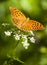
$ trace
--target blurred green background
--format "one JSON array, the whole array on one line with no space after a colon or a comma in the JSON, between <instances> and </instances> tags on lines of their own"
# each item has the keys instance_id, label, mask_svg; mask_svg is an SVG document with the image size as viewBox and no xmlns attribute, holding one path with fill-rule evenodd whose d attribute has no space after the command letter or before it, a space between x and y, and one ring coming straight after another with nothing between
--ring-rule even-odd
<instances>
[{"instance_id":1,"label":"blurred green background","mask_svg":"<svg viewBox=\"0 0 47 65\"><path fill-rule=\"evenodd\" d=\"M0 65L47 65L47 0L0 0ZM37 36L41 39L40 40L39 44L33 43L29 41L29 45L30 44L28 48L29 49L25 49L23 45L22 46L21 41L24 39L16 40L15 41L14 34L15 34L19 33L16 31L20 31L13 25L11 18L12 20L11 16L11 12L10 14L9 8L10 6L14 7L20 10L24 13L26 17L30 17L29 18L40 22L44 25L45 29L42 31L38 31L36 32ZM28 34L27 35L29 34L25 32L21 32L21 30L19 34L26 34L24 35Z\"/></svg>"}]
</instances>

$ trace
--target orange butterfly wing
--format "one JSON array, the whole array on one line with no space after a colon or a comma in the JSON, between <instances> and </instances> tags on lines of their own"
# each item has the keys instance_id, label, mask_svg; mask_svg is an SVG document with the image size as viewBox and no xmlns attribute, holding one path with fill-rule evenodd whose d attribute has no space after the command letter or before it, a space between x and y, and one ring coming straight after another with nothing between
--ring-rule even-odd
<instances>
[{"instance_id":1,"label":"orange butterfly wing","mask_svg":"<svg viewBox=\"0 0 47 65\"><path fill-rule=\"evenodd\" d=\"M26 18L24 14L20 11L19 10L12 7L9 8L13 19L16 24L16 21L21 21L21 22L25 20L26 20Z\"/></svg>"},{"instance_id":2,"label":"orange butterfly wing","mask_svg":"<svg viewBox=\"0 0 47 65\"><path fill-rule=\"evenodd\" d=\"M21 29L26 31L35 30L43 30L44 28L44 26L40 23L36 21L32 20L27 20L24 25L24 22L22 26L21 24Z\"/></svg>"},{"instance_id":3,"label":"orange butterfly wing","mask_svg":"<svg viewBox=\"0 0 47 65\"><path fill-rule=\"evenodd\" d=\"M12 16L13 21L17 27L21 30L29 31L32 30L40 30L44 29L44 26L40 23L36 21L27 19L24 14L20 11L12 7L9 8Z\"/></svg>"}]
</instances>

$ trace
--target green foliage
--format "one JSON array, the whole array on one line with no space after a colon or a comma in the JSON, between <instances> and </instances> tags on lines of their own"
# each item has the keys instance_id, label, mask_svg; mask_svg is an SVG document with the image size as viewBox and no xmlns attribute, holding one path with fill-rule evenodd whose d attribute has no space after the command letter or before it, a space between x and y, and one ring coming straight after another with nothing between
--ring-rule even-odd
<instances>
[{"instance_id":1,"label":"green foliage","mask_svg":"<svg viewBox=\"0 0 47 65\"><path fill-rule=\"evenodd\" d=\"M47 0L14 0L16 1L12 0L0 0L0 65L47 65ZM36 20L42 23L43 25L44 23L45 29L42 31L37 31L33 33L31 32L27 32L19 30L18 28L14 26L11 19L12 19L11 16L9 9L10 6L12 6L22 11L25 15L31 19ZM38 35L34 37L35 34ZM40 39L38 42L38 37ZM35 40L37 41L35 42L34 40ZM36 39L32 39L34 38Z\"/></svg>"}]
</instances>

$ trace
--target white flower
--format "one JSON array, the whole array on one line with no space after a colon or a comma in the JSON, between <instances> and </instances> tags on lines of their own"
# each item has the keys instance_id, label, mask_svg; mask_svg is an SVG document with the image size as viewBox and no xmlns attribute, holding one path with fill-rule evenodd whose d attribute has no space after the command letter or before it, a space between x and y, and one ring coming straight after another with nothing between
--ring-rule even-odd
<instances>
[{"instance_id":1,"label":"white flower","mask_svg":"<svg viewBox=\"0 0 47 65\"><path fill-rule=\"evenodd\" d=\"M32 43L35 43L36 39L33 38L35 37L31 37L30 40Z\"/></svg>"},{"instance_id":2,"label":"white flower","mask_svg":"<svg viewBox=\"0 0 47 65\"><path fill-rule=\"evenodd\" d=\"M17 34L15 35L14 36L16 40L20 40L20 36Z\"/></svg>"},{"instance_id":3,"label":"white flower","mask_svg":"<svg viewBox=\"0 0 47 65\"><path fill-rule=\"evenodd\" d=\"M11 36L12 31L4 31L4 32L6 36Z\"/></svg>"},{"instance_id":4,"label":"white flower","mask_svg":"<svg viewBox=\"0 0 47 65\"><path fill-rule=\"evenodd\" d=\"M3 26L10 25L7 23L2 23Z\"/></svg>"},{"instance_id":5,"label":"white flower","mask_svg":"<svg viewBox=\"0 0 47 65\"><path fill-rule=\"evenodd\" d=\"M28 43L27 35L22 35L22 37L24 40L22 42L24 48L27 49L29 48L27 47L31 44Z\"/></svg>"},{"instance_id":6,"label":"white flower","mask_svg":"<svg viewBox=\"0 0 47 65\"><path fill-rule=\"evenodd\" d=\"M33 31L30 31L30 32L34 37L34 35Z\"/></svg>"},{"instance_id":7,"label":"white flower","mask_svg":"<svg viewBox=\"0 0 47 65\"><path fill-rule=\"evenodd\" d=\"M29 44L30 45L27 41L27 40L23 42L22 43L24 48L27 49L28 49Z\"/></svg>"}]
</instances>

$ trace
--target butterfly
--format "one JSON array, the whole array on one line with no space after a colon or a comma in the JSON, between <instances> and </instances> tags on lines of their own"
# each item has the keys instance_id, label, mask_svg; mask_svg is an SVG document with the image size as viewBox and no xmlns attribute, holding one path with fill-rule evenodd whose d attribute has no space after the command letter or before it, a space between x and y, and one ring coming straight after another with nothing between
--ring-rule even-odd
<instances>
[{"instance_id":1,"label":"butterfly","mask_svg":"<svg viewBox=\"0 0 47 65\"><path fill-rule=\"evenodd\" d=\"M39 30L43 30L44 28L43 24L42 24L37 21L31 20L29 18L25 18L27 17L19 10L13 7L10 7L9 10L10 10L13 21L14 24L16 24L14 25L18 27L18 29L26 31L29 31L34 30L32 31Z\"/></svg>"}]
</instances>

